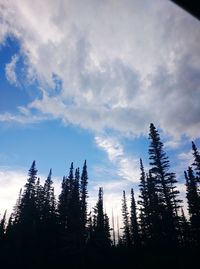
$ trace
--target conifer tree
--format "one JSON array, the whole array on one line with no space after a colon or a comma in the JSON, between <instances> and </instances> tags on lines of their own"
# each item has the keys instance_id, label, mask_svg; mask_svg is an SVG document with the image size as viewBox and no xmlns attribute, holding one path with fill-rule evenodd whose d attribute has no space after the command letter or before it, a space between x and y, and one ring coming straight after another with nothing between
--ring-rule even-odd
<instances>
[{"instance_id":1,"label":"conifer tree","mask_svg":"<svg viewBox=\"0 0 200 269\"><path fill-rule=\"evenodd\" d=\"M6 226L6 212L5 210L3 217L0 222L0 246L2 246L4 242L5 238Z\"/></svg>"},{"instance_id":2,"label":"conifer tree","mask_svg":"<svg viewBox=\"0 0 200 269\"><path fill-rule=\"evenodd\" d=\"M35 222L36 228L39 233L39 237L40 236L41 230L41 226L43 221L44 215L43 217L44 201L44 189L40 182L40 178L37 178L35 189L35 206L36 210L35 215Z\"/></svg>"},{"instance_id":3,"label":"conifer tree","mask_svg":"<svg viewBox=\"0 0 200 269\"><path fill-rule=\"evenodd\" d=\"M192 239L196 244L200 244L200 197L198 193L197 179L194 174L193 169L190 167L188 167L188 171L186 172L185 170L186 188L186 196L188 203L188 209L190 217L191 227Z\"/></svg>"},{"instance_id":4,"label":"conifer tree","mask_svg":"<svg viewBox=\"0 0 200 269\"><path fill-rule=\"evenodd\" d=\"M12 222L13 224L17 224L19 221L20 213L20 209L22 194L22 187L19 192L18 198L14 207L12 215Z\"/></svg>"},{"instance_id":5,"label":"conifer tree","mask_svg":"<svg viewBox=\"0 0 200 269\"><path fill-rule=\"evenodd\" d=\"M129 221L129 214L127 205L126 194L124 190L123 192L122 206L122 210L123 224L124 224L123 229L123 241L126 246L130 246L131 244L130 226Z\"/></svg>"},{"instance_id":6,"label":"conifer tree","mask_svg":"<svg viewBox=\"0 0 200 269\"><path fill-rule=\"evenodd\" d=\"M67 180L67 179L64 175L63 180L61 186L61 192L59 196L58 205L59 222L61 227L62 232L63 231L66 230L67 226L67 220L68 208L69 186Z\"/></svg>"},{"instance_id":7,"label":"conifer tree","mask_svg":"<svg viewBox=\"0 0 200 269\"><path fill-rule=\"evenodd\" d=\"M82 241L85 242L86 237L87 221L87 206L88 190L87 192L88 178L87 166L86 159L83 166L81 177L80 188L80 201L81 219L81 228L83 237Z\"/></svg>"},{"instance_id":8,"label":"conifer tree","mask_svg":"<svg viewBox=\"0 0 200 269\"><path fill-rule=\"evenodd\" d=\"M150 126L150 130L149 137L150 141L149 154L150 164L152 167L150 170L154 179L155 177L156 190L158 194L160 202L162 202L162 207L164 207L163 211L164 215L162 217L165 221L165 226L167 230L165 231L167 239L170 235L172 240L177 241L177 234L176 232L177 226L176 209L180 207L179 204L181 202L177 197L179 192L176 188L175 184L177 181L174 173L169 172L170 167L169 160L166 154L163 149L163 144L160 140L159 134L154 125L151 122Z\"/></svg>"},{"instance_id":9,"label":"conifer tree","mask_svg":"<svg viewBox=\"0 0 200 269\"><path fill-rule=\"evenodd\" d=\"M132 188L131 190L131 204L130 221L130 230L131 234L132 244L137 247L140 245L140 241L139 230L137 216L136 209L136 205L134 196L134 192Z\"/></svg>"},{"instance_id":10,"label":"conifer tree","mask_svg":"<svg viewBox=\"0 0 200 269\"><path fill-rule=\"evenodd\" d=\"M149 226L148 231L148 241L154 246L162 243L163 241L163 228L162 230L163 225L162 220L163 206L161 202L159 201L159 197L157 193L156 184L155 178L152 176L151 171L149 171L149 175L145 176L147 177L147 193L149 202L148 211L149 216L148 217L148 222Z\"/></svg>"},{"instance_id":11,"label":"conifer tree","mask_svg":"<svg viewBox=\"0 0 200 269\"><path fill-rule=\"evenodd\" d=\"M179 233L180 237L180 242L181 246L186 247L186 246L190 246L190 227L189 223L186 218L184 213L183 208L181 208L181 212L180 221L179 225L180 229Z\"/></svg>"},{"instance_id":12,"label":"conifer tree","mask_svg":"<svg viewBox=\"0 0 200 269\"><path fill-rule=\"evenodd\" d=\"M42 237L46 248L50 247L55 240L57 235L58 229L57 225L58 225L57 219L56 208L56 203L52 178L52 170L50 169L47 179L45 180L43 188L42 187L43 193L42 191L43 196L41 200L42 206L41 204L42 210L41 214L42 220L41 218Z\"/></svg>"},{"instance_id":13,"label":"conifer tree","mask_svg":"<svg viewBox=\"0 0 200 269\"><path fill-rule=\"evenodd\" d=\"M200 181L200 154L194 142L192 140L192 147L194 160L193 164L192 164L196 172L197 178L199 183Z\"/></svg>"},{"instance_id":14,"label":"conifer tree","mask_svg":"<svg viewBox=\"0 0 200 269\"><path fill-rule=\"evenodd\" d=\"M138 204L140 205L140 219L139 217L141 231L140 231L142 238L141 238L144 244L149 236L149 204L148 189L147 182L146 178L143 163L141 158L140 161L140 170L141 172L140 177L140 181L139 188L140 192Z\"/></svg>"},{"instance_id":15,"label":"conifer tree","mask_svg":"<svg viewBox=\"0 0 200 269\"><path fill-rule=\"evenodd\" d=\"M111 240L109 220L108 216L104 213L103 206L103 188L99 187L98 201L95 208L95 214L93 224L93 231L94 229L93 236L93 241L97 247L104 248L106 248L110 246L111 244Z\"/></svg>"},{"instance_id":16,"label":"conifer tree","mask_svg":"<svg viewBox=\"0 0 200 269\"><path fill-rule=\"evenodd\" d=\"M33 161L33 162L30 169L29 170L27 182L25 185L24 191L22 195L21 202L19 206L19 218L18 225L20 225L21 238L25 241L27 242L32 239L36 237L36 232L37 214L36 193L36 179L37 171L35 161Z\"/></svg>"},{"instance_id":17,"label":"conifer tree","mask_svg":"<svg viewBox=\"0 0 200 269\"><path fill-rule=\"evenodd\" d=\"M44 222L48 222L46 223L53 221L53 218L55 221L55 212L56 204L54 190L52 178L52 169L50 169L49 174L46 180L45 181L43 189L44 191L44 197L43 214L43 218Z\"/></svg>"}]
</instances>

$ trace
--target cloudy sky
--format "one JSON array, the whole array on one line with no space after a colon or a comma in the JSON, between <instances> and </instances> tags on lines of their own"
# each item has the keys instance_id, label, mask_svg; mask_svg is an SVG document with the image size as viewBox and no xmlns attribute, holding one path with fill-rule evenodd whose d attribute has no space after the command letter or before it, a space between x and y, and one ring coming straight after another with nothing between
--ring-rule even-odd
<instances>
[{"instance_id":1,"label":"cloudy sky","mask_svg":"<svg viewBox=\"0 0 200 269\"><path fill-rule=\"evenodd\" d=\"M67 175L71 161L78 167L82 167L84 160L88 161L90 199L92 203L96 200L99 185L104 187L106 211L115 208L115 216L120 211L122 190L129 192L131 187L135 187L136 195L139 176L139 157L143 158L146 170L148 167L148 139L149 125L152 121L159 130L172 166L172 170L177 173L180 190L184 190L183 171L191 161L191 139L200 147L199 133L200 126L200 24L198 20L169 1L165 0L73 0L41 1L18 0L0 0L0 207L0 212L7 208L11 210L15 202L19 190L25 183L28 170L33 160L37 160L38 175L43 179L47 176L49 169L53 168L53 175L57 194L63 175Z\"/></svg>"}]
</instances>

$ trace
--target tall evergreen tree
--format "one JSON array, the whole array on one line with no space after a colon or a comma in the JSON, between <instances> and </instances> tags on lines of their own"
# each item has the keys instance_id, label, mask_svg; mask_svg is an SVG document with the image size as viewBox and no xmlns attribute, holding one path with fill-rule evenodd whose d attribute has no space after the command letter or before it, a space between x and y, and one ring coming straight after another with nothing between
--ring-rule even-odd
<instances>
[{"instance_id":1,"label":"tall evergreen tree","mask_svg":"<svg viewBox=\"0 0 200 269\"><path fill-rule=\"evenodd\" d=\"M6 225L6 210L5 212L2 219L0 221L0 248L3 244L5 239Z\"/></svg>"},{"instance_id":2,"label":"tall evergreen tree","mask_svg":"<svg viewBox=\"0 0 200 269\"><path fill-rule=\"evenodd\" d=\"M87 206L88 190L87 192L88 178L87 166L86 159L83 166L81 177L80 188L80 200L81 218L81 226L83 238L82 240L84 243L87 236Z\"/></svg>"},{"instance_id":3,"label":"tall evergreen tree","mask_svg":"<svg viewBox=\"0 0 200 269\"><path fill-rule=\"evenodd\" d=\"M134 192L132 188L131 191L131 204L130 221L130 228L132 243L132 244L137 247L141 244L140 243L139 228L138 223L136 209L136 205L134 196Z\"/></svg>"},{"instance_id":4,"label":"tall evergreen tree","mask_svg":"<svg viewBox=\"0 0 200 269\"><path fill-rule=\"evenodd\" d=\"M148 240L151 245L155 246L163 243L163 224L162 220L163 210L163 206L161 202L159 201L159 197L157 193L156 182L154 177L152 176L151 171L149 171L149 175L147 175L147 193L149 202L148 209L148 223L149 227L148 228Z\"/></svg>"},{"instance_id":5,"label":"tall evergreen tree","mask_svg":"<svg viewBox=\"0 0 200 269\"><path fill-rule=\"evenodd\" d=\"M152 175L155 180L156 188L157 194L158 192L159 199L162 203L162 205L165 209L163 211L164 215L162 216L164 220L166 229L165 234L166 232L166 238L170 238L175 241L177 241L177 231L176 233L177 226L176 209L180 207L179 204L181 201L176 196L180 193L176 188L175 184L177 181L174 173L169 172L170 166L169 160L163 148L163 144L160 140L159 134L154 125L151 122L150 126L150 130L149 137L150 141L149 154L150 164L152 167L150 170Z\"/></svg>"},{"instance_id":6,"label":"tall evergreen tree","mask_svg":"<svg viewBox=\"0 0 200 269\"><path fill-rule=\"evenodd\" d=\"M122 206L122 210L123 224L124 224L123 229L123 241L126 246L130 246L131 244L130 226L129 219L129 214L127 205L126 194L124 190L123 192Z\"/></svg>"},{"instance_id":7,"label":"tall evergreen tree","mask_svg":"<svg viewBox=\"0 0 200 269\"><path fill-rule=\"evenodd\" d=\"M187 173L185 170L186 188L186 196L188 203L188 209L190 217L192 237L192 239L196 244L200 244L200 197L198 193L198 187L197 185L198 181L194 174L193 169L190 167L189 166Z\"/></svg>"},{"instance_id":8,"label":"tall evergreen tree","mask_svg":"<svg viewBox=\"0 0 200 269\"><path fill-rule=\"evenodd\" d=\"M97 246L101 248L106 248L110 246L111 244L111 239L109 221L108 215L104 213L103 206L103 188L99 188L98 201L95 208L95 213L93 225L94 232L93 233L93 241L95 244Z\"/></svg>"},{"instance_id":9,"label":"tall evergreen tree","mask_svg":"<svg viewBox=\"0 0 200 269\"><path fill-rule=\"evenodd\" d=\"M37 171L35 162L34 160L29 171L27 182L25 185L24 191L21 198L21 202L19 206L19 218L18 225L20 225L20 229L22 238L27 242L32 239L35 238L36 234L37 213L36 194L36 187Z\"/></svg>"},{"instance_id":10,"label":"tall evergreen tree","mask_svg":"<svg viewBox=\"0 0 200 269\"><path fill-rule=\"evenodd\" d=\"M50 169L49 174L46 180L45 181L43 189L44 191L44 197L43 214L43 220L48 223L49 221L51 222L54 218L55 220L55 214L56 204L54 190L52 178L52 169Z\"/></svg>"},{"instance_id":11,"label":"tall evergreen tree","mask_svg":"<svg viewBox=\"0 0 200 269\"><path fill-rule=\"evenodd\" d=\"M144 245L147 241L148 236L149 238L149 204L148 189L147 182L146 178L143 163L141 158L140 160L140 170L141 172L140 177L140 181L139 188L140 192L138 204L140 205L140 216L139 220L140 222L140 226L141 232L140 230L141 238L141 239Z\"/></svg>"},{"instance_id":12,"label":"tall evergreen tree","mask_svg":"<svg viewBox=\"0 0 200 269\"><path fill-rule=\"evenodd\" d=\"M61 192L59 196L58 203L58 208L59 220L60 226L62 231L66 230L67 226L67 220L68 208L69 186L67 180L68 179L64 176L62 181L61 188Z\"/></svg>"},{"instance_id":13,"label":"tall evergreen tree","mask_svg":"<svg viewBox=\"0 0 200 269\"><path fill-rule=\"evenodd\" d=\"M194 142L192 140L192 147L194 160L193 164L192 164L196 172L197 178L199 183L200 181L200 154Z\"/></svg>"}]
</instances>

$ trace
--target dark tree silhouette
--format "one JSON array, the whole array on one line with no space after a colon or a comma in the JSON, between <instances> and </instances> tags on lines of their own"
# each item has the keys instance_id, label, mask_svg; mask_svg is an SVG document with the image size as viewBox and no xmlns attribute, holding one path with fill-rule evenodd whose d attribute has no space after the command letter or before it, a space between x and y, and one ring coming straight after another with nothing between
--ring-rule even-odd
<instances>
[{"instance_id":1,"label":"dark tree silhouette","mask_svg":"<svg viewBox=\"0 0 200 269\"><path fill-rule=\"evenodd\" d=\"M137 214L136 209L136 205L134 196L134 192L132 188L131 190L131 203L130 220L130 228L132 243L135 247L138 247L140 245L140 241L139 230Z\"/></svg>"},{"instance_id":2,"label":"dark tree silhouette","mask_svg":"<svg viewBox=\"0 0 200 269\"><path fill-rule=\"evenodd\" d=\"M177 230L177 221L178 223L177 214L177 210L180 206L180 201L177 197L179 192L176 188L175 184L177 181L174 173L169 172L170 166L169 160L163 148L163 144L160 140L159 134L154 125L151 122L150 127L149 140L150 138L149 154L150 164L152 168L150 170L153 177L155 181L156 190L160 203L162 203L162 218L165 224L165 228L166 240L169 241L174 240L173 244L177 243L178 239Z\"/></svg>"},{"instance_id":3,"label":"dark tree silhouette","mask_svg":"<svg viewBox=\"0 0 200 269\"><path fill-rule=\"evenodd\" d=\"M24 189L19 191L19 195L10 217L6 219L5 213L0 221L0 255L1 265L23 268L43 268L52 266L56 267L85 268L103 267L110 268L120 268L134 262L134 266L141 269L149 267L158 268L168 268L172 265L176 267L187 268L192 262L197 260L200 247L200 193L199 189L200 177L200 154L193 141L192 146L194 161L185 173L186 187L186 194L189 217L184 213L183 208L179 211L181 201L178 197L175 174L170 172L170 165L158 132L153 124L151 124L149 136L150 142L149 151L150 169L146 175L143 164L140 158L140 170L141 170L139 187L140 193L138 201L136 204L133 188L131 189L130 214L128 209L125 190L123 191L122 208L123 233L121 238L119 223L117 219L117 229L118 239L116 244L115 235L111 241L109 217L104 211L103 194L103 189L99 187L98 200L93 212L87 213L88 183L88 177L86 160L84 163L81 175L79 169L74 169L73 163L71 163L68 176L64 176L58 201L55 197L51 169L43 185L37 175L37 171L35 161L32 163Z\"/></svg>"},{"instance_id":4,"label":"dark tree silhouette","mask_svg":"<svg viewBox=\"0 0 200 269\"><path fill-rule=\"evenodd\" d=\"M192 147L194 160L193 164L192 164L196 172L196 177L197 175L198 182L200 182L200 154L194 142L192 140Z\"/></svg>"},{"instance_id":5,"label":"dark tree silhouette","mask_svg":"<svg viewBox=\"0 0 200 269\"><path fill-rule=\"evenodd\" d=\"M82 237L83 244L84 243L87 237L87 206L88 190L87 192L88 178L87 166L86 159L83 166L81 177L80 188L80 201L81 219L81 227L82 231L81 231L83 239Z\"/></svg>"},{"instance_id":6,"label":"dark tree silhouette","mask_svg":"<svg viewBox=\"0 0 200 269\"><path fill-rule=\"evenodd\" d=\"M129 214L127 205L126 194L124 190L123 192L122 205L122 209L123 225L124 223L123 230L123 241L124 245L129 246L131 246L131 236L130 231Z\"/></svg>"},{"instance_id":7,"label":"dark tree silhouette","mask_svg":"<svg viewBox=\"0 0 200 269\"><path fill-rule=\"evenodd\" d=\"M198 188L197 183L198 185L198 181L197 177L195 177L193 170L190 166L187 171L186 173L185 171L186 187L186 196L188 203L188 209L190 217L191 229L192 239L193 243L198 244L199 246L200 240L200 197L198 193Z\"/></svg>"},{"instance_id":8,"label":"dark tree silhouette","mask_svg":"<svg viewBox=\"0 0 200 269\"><path fill-rule=\"evenodd\" d=\"M150 222L149 224L150 219L149 214L149 202L148 189L147 182L146 178L143 163L141 158L140 161L140 168L141 172L140 177L140 182L139 187L140 193L138 203L140 206L140 219L139 217L140 226L141 240L143 244L146 244L149 237L149 228Z\"/></svg>"},{"instance_id":9,"label":"dark tree silhouette","mask_svg":"<svg viewBox=\"0 0 200 269\"><path fill-rule=\"evenodd\" d=\"M93 224L93 230L92 239L91 243L98 247L99 248L107 248L111 246L111 239L110 230L109 219L106 213L104 213L103 204L103 188L100 187L99 190L98 196L98 200L96 205L94 209Z\"/></svg>"}]
</instances>

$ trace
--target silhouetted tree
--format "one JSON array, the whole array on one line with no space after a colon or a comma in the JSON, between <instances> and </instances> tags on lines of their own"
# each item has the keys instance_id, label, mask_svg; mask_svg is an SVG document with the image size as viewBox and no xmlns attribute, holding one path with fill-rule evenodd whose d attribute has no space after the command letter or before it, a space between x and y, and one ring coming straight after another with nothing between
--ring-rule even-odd
<instances>
[{"instance_id":1,"label":"silhouetted tree","mask_svg":"<svg viewBox=\"0 0 200 269\"><path fill-rule=\"evenodd\" d=\"M182 207L181 209L180 224L179 223L180 229L180 231L179 236L180 234L180 240L181 246L185 247L190 246L190 242L191 238L190 233L190 224L186 218Z\"/></svg>"},{"instance_id":2,"label":"silhouetted tree","mask_svg":"<svg viewBox=\"0 0 200 269\"><path fill-rule=\"evenodd\" d=\"M81 177L80 188L80 201L81 219L81 225L82 241L85 242L87 235L87 206L88 190L87 192L88 178L87 166L86 159L83 166Z\"/></svg>"},{"instance_id":3,"label":"silhouetted tree","mask_svg":"<svg viewBox=\"0 0 200 269\"><path fill-rule=\"evenodd\" d=\"M148 237L150 244L155 246L158 245L162 244L164 240L163 237L163 221L162 217L163 213L163 206L159 199L159 197L157 191L155 178L152 176L151 171L149 171L149 175L147 175L147 193L149 202L148 211L148 217L149 229L148 233L149 237Z\"/></svg>"},{"instance_id":4,"label":"silhouetted tree","mask_svg":"<svg viewBox=\"0 0 200 269\"><path fill-rule=\"evenodd\" d=\"M37 229L36 224L37 226L37 211L36 190L36 179L37 171L35 162L34 160L29 171L27 182L25 185L25 187L21 198L21 202L19 206L19 215L18 226L20 226L18 231L20 230L22 240L26 245L26 243L35 242L36 235Z\"/></svg>"},{"instance_id":5,"label":"silhouetted tree","mask_svg":"<svg viewBox=\"0 0 200 269\"><path fill-rule=\"evenodd\" d=\"M93 238L92 236L93 242L97 247L104 248L106 248L110 246L111 244L111 239L109 221L108 215L104 213L103 206L103 189L101 188L99 188L98 200L96 206L94 210L95 214L93 224Z\"/></svg>"},{"instance_id":6,"label":"silhouetted tree","mask_svg":"<svg viewBox=\"0 0 200 269\"><path fill-rule=\"evenodd\" d=\"M149 153L150 165L153 167L150 169L153 179L154 177L156 187L156 191L159 197L159 201L162 202L162 207L164 207L162 211L163 213L162 217L164 220L166 230L165 232L166 236L166 240L173 240L175 244L177 240L177 223L176 210L180 207L179 204L182 201L176 198L179 192L176 188L175 184L177 181L174 173L169 172L170 167L169 160L165 153L163 149L163 144L160 140L159 134L154 125L151 122L150 127L149 139L150 139Z\"/></svg>"},{"instance_id":7,"label":"silhouetted tree","mask_svg":"<svg viewBox=\"0 0 200 269\"><path fill-rule=\"evenodd\" d=\"M58 207L59 221L61 228L62 231L66 230L67 226L67 219L69 199L69 186L67 180L67 179L64 175L62 182L61 188L61 192L59 196L58 203Z\"/></svg>"},{"instance_id":8,"label":"silhouetted tree","mask_svg":"<svg viewBox=\"0 0 200 269\"><path fill-rule=\"evenodd\" d=\"M5 239L6 225L6 210L5 212L2 219L0 221L0 248L3 244Z\"/></svg>"},{"instance_id":9,"label":"silhouetted tree","mask_svg":"<svg viewBox=\"0 0 200 269\"><path fill-rule=\"evenodd\" d=\"M141 170L140 178L140 182L139 187L140 193L138 203L140 206L140 216L139 220L140 224L140 229L141 239L144 245L147 241L148 236L149 238L149 204L148 189L147 182L146 178L143 163L141 158L140 160L140 172Z\"/></svg>"},{"instance_id":10,"label":"silhouetted tree","mask_svg":"<svg viewBox=\"0 0 200 269\"><path fill-rule=\"evenodd\" d=\"M126 194L124 190L123 192L122 206L122 210L123 224L124 224L123 229L123 241L125 245L130 246L131 244L130 226L129 219L129 214L127 205Z\"/></svg>"},{"instance_id":11,"label":"silhouetted tree","mask_svg":"<svg viewBox=\"0 0 200 269\"><path fill-rule=\"evenodd\" d=\"M200 197L198 193L198 188L197 183L198 185L198 181L197 177L195 177L193 170L191 167L188 167L188 170L183 173L185 173L186 185L186 196L188 203L188 209L190 217L191 227L192 239L194 243L199 244L200 244Z\"/></svg>"},{"instance_id":12,"label":"silhouetted tree","mask_svg":"<svg viewBox=\"0 0 200 269\"><path fill-rule=\"evenodd\" d=\"M194 160L193 164L192 164L196 172L196 177L197 175L198 182L200 182L200 154L194 142L192 140L192 147Z\"/></svg>"},{"instance_id":13,"label":"silhouetted tree","mask_svg":"<svg viewBox=\"0 0 200 269\"><path fill-rule=\"evenodd\" d=\"M139 228L138 223L136 209L136 205L134 196L134 192L132 188L131 191L131 202L130 219L130 232L131 234L132 244L137 247L141 244L140 243Z\"/></svg>"}]
</instances>

